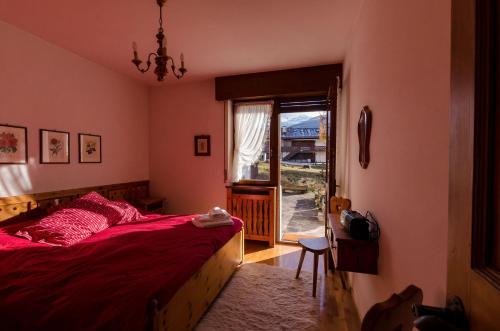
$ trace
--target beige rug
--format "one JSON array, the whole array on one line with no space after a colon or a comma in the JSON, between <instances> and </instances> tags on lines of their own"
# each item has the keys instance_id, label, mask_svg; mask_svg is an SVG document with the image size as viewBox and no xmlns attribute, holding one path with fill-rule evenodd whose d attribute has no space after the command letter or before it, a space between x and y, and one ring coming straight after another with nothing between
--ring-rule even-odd
<instances>
[{"instance_id":1,"label":"beige rug","mask_svg":"<svg viewBox=\"0 0 500 331\"><path fill-rule=\"evenodd\" d=\"M219 331L234 330L318 330L320 299L312 297L312 273L301 270L300 279L295 279L295 270L288 269L256 263L243 265L234 275L228 284L202 319L196 329L198 331L208 331L215 330ZM318 275L318 280L324 275Z\"/></svg>"}]
</instances>

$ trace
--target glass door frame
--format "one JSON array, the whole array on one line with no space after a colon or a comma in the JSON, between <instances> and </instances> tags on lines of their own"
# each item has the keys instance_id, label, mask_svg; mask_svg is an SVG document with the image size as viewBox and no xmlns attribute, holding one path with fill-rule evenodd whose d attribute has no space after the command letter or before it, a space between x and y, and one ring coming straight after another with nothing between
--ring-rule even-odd
<instances>
[{"instance_id":1,"label":"glass door frame","mask_svg":"<svg viewBox=\"0 0 500 331\"><path fill-rule=\"evenodd\" d=\"M275 187L277 191L275 204L276 208L276 214L275 239L276 243L285 244L297 244L294 242L281 240L281 176L280 172L281 142L280 115L282 113L313 111L313 109L306 107L285 110L280 107L281 102L319 99L328 101L326 108L328 125L327 130L327 149L326 153L327 163L327 190L326 199L335 194L335 135L336 131L335 127L336 121L336 96L332 94L332 88L336 85L332 83L332 85L328 93L306 93L299 96L294 96L255 98L248 98L234 99L232 107L233 117L234 119L235 104L240 103L247 103L267 101L273 101L273 109L271 118L270 137L270 180L266 181L244 180L230 185L235 186L260 186ZM325 232L326 230L329 201L326 201L325 220ZM234 140L234 129L233 131L233 142Z\"/></svg>"},{"instance_id":2,"label":"glass door frame","mask_svg":"<svg viewBox=\"0 0 500 331\"><path fill-rule=\"evenodd\" d=\"M301 97L275 98L275 106L273 110L276 109L275 125L277 126L277 131L274 132L277 134L277 147L276 145L277 155L275 168L277 181L275 186L277 190L276 199L277 212L276 219L275 239L277 243L284 244L298 244L294 241L289 241L281 239L282 235L281 223L282 217L282 199L281 176L281 120L280 115L286 113L294 113L318 111L319 105L290 107L290 109L281 108L280 104L288 102L297 102L309 100L327 101L324 105L327 116L327 120L332 117L332 108L329 102L329 98L328 94L322 94L317 96ZM328 170L332 160L330 156L331 152L328 151L332 148L328 145L331 143L330 134L334 132L334 128L327 127L327 147L326 158L327 168ZM331 171L327 170L325 176L326 191L329 191L329 178ZM324 225L326 234L328 200L325 203L325 221ZM331 194L326 194L327 198Z\"/></svg>"}]
</instances>

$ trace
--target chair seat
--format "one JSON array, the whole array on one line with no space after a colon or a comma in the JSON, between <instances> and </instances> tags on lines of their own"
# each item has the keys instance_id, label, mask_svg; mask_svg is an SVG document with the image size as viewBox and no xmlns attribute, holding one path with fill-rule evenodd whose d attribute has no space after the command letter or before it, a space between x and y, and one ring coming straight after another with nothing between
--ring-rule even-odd
<instances>
[{"instance_id":1,"label":"chair seat","mask_svg":"<svg viewBox=\"0 0 500 331\"><path fill-rule=\"evenodd\" d=\"M302 250L296 275L296 278L298 278L300 274L306 251L312 252L314 255L313 283L313 297L316 297L317 277L318 261L318 257L323 254L324 258L324 268L325 276L327 273L327 259L328 261L327 253L329 246L328 241L326 237L322 237L318 238L306 238L298 240L299 245L302 246Z\"/></svg>"},{"instance_id":2,"label":"chair seat","mask_svg":"<svg viewBox=\"0 0 500 331\"><path fill-rule=\"evenodd\" d=\"M329 248L329 243L326 237L321 237L317 238L306 238L298 240L299 245L300 245L307 250L311 251L312 252L322 252Z\"/></svg>"}]
</instances>

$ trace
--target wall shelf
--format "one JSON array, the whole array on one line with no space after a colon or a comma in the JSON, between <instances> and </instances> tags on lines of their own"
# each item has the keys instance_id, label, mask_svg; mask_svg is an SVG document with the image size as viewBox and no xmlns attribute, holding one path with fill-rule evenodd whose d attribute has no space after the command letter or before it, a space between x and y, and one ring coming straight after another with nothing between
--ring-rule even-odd
<instances>
[{"instance_id":1,"label":"wall shelf","mask_svg":"<svg viewBox=\"0 0 500 331\"><path fill-rule=\"evenodd\" d=\"M372 274L378 274L378 259L379 251L378 240L361 240L352 238L350 234L344 230L340 223L339 215L333 214L328 214L327 238L328 238L335 269L343 271Z\"/></svg>"}]
</instances>

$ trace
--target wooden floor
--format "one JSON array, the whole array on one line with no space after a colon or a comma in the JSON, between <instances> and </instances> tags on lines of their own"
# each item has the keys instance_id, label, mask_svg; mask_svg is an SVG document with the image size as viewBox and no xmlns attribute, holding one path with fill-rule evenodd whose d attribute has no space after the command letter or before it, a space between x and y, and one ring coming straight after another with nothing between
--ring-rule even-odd
<instances>
[{"instance_id":1,"label":"wooden floor","mask_svg":"<svg viewBox=\"0 0 500 331\"><path fill-rule=\"evenodd\" d=\"M333 273L329 271L327 277L318 277L317 297L320 299L321 311L319 329L333 331L360 331L360 321L350 292L342 289L341 282L337 272ZM269 248L266 243L251 241L245 241L245 263L262 263L296 270L300 256L301 248L295 245L276 244L274 248ZM307 253L304 261L302 270L313 271L313 258L311 253ZM323 259L319 258L318 272L323 272ZM312 293L312 283L311 285L311 295Z\"/></svg>"},{"instance_id":2,"label":"wooden floor","mask_svg":"<svg viewBox=\"0 0 500 331\"><path fill-rule=\"evenodd\" d=\"M317 235L309 235L298 233L288 233L284 232L282 237L282 241L296 242L300 239L307 238L313 238L320 237Z\"/></svg>"}]
</instances>

